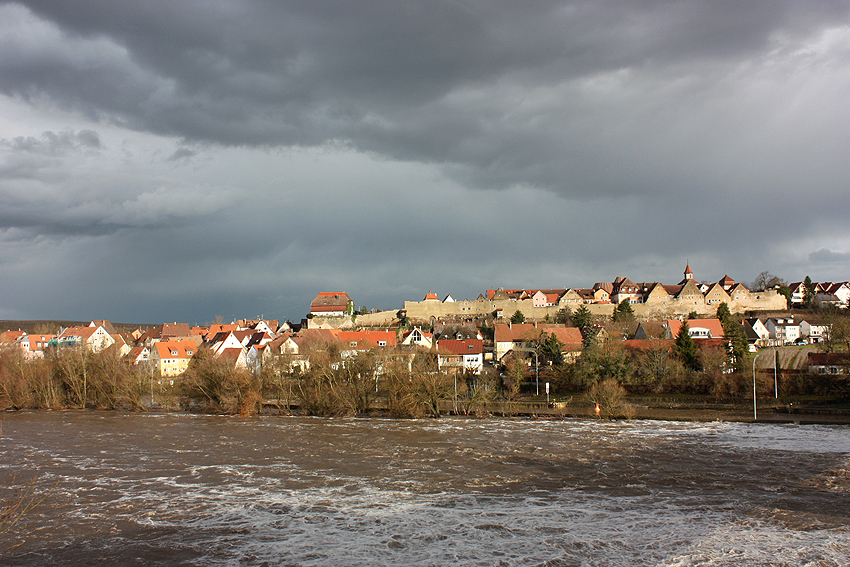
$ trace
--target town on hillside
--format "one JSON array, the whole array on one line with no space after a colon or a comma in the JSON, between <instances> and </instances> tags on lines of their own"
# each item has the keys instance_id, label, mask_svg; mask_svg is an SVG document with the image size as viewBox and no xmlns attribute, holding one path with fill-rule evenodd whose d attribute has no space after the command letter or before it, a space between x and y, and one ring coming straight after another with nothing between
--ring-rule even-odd
<instances>
[{"instance_id":1,"label":"town on hillside","mask_svg":"<svg viewBox=\"0 0 850 567\"><path fill-rule=\"evenodd\" d=\"M431 353L437 371L480 374L489 368L504 370L512 360L522 358L530 369L530 354L538 355L545 346L548 362L574 362L589 343L615 342L638 352L649 344L671 346L684 328L699 348L718 348L732 353L729 320L734 321L737 336L750 354L770 346L839 344L844 340L823 313L846 311L850 297L849 282L796 282L787 285L776 278L765 277L751 289L727 276L716 282L697 282L689 265L682 280L674 285L633 281L622 276L586 289L490 289L472 301L439 296L430 290L421 301L407 302L396 311L359 312L346 292L321 292L312 300L308 316L298 323L264 319L241 320L198 327L176 322L145 329L118 332L108 320L92 320L89 325L63 327L53 334L8 330L0 334L0 349L18 351L27 360L78 347L93 352L110 352L130 365L144 367L162 377L172 378L184 374L199 351L224 362L231 368L259 372L271 361L285 358L287 367L303 372L310 368L312 352L332 346L342 362L364 353L382 350L411 366L417 353ZM847 372L840 354L825 352L812 359L821 365L814 372ZM808 309L799 313L788 310L798 307Z\"/></svg>"}]
</instances>

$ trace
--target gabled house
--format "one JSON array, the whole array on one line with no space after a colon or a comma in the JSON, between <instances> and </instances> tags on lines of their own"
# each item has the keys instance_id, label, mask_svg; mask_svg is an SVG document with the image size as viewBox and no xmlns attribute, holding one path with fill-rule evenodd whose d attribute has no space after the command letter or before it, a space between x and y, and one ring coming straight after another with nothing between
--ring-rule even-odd
<instances>
[{"instance_id":1,"label":"gabled house","mask_svg":"<svg viewBox=\"0 0 850 567\"><path fill-rule=\"evenodd\" d=\"M850 354L844 353L822 353L810 352L808 355L808 372L812 374L828 374L833 375L846 374L850 374Z\"/></svg>"},{"instance_id":2,"label":"gabled house","mask_svg":"<svg viewBox=\"0 0 850 567\"><path fill-rule=\"evenodd\" d=\"M43 358L45 349L49 347L51 341L55 339L55 335L35 334L25 334L18 338L17 343L20 347L24 358L28 359Z\"/></svg>"},{"instance_id":3,"label":"gabled house","mask_svg":"<svg viewBox=\"0 0 850 567\"><path fill-rule=\"evenodd\" d=\"M264 345L254 344L247 348L245 356L246 365L252 372L256 373L261 372L264 365L272 356L272 350L269 342L269 344Z\"/></svg>"},{"instance_id":4,"label":"gabled house","mask_svg":"<svg viewBox=\"0 0 850 567\"><path fill-rule=\"evenodd\" d=\"M173 323L166 323L161 326L160 337L162 340L177 339L183 339L192 336L191 327L188 323L179 323L175 322Z\"/></svg>"},{"instance_id":5,"label":"gabled house","mask_svg":"<svg viewBox=\"0 0 850 567\"><path fill-rule=\"evenodd\" d=\"M136 340L137 344L142 344L152 349L152 345L160 340L161 340L161 327L154 327L143 332L141 336Z\"/></svg>"},{"instance_id":6,"label":"gabled house","mask_svg":"<svg viewBox=\"0 0 850 567\"><path fill-rule=\"evenodd\" d=\"M478 339L467 339L463 340L449 339L437 340L436 348L438 367L440 371L451 373L468 371L479 375L483 368L483 341Z\"/></svg>"},{"instance_id":7,"label":"gabled house","mask_svg":"<svg viewBox=\"0 0 850 567\"><path fill-rule=\"evenodd\" d=\"M542 324L538 326L540 331L549 335L555 335L556 339L561 343L561 354L566 362L573 362L581 352L583 344L583 340L580 329L563 325L549 324Z\"/></svg>"},{"instance_id":8,"label":"gabled house","mask_svg":"<svg viewBox=\"0 0 850 567\"><path fill-rule=\"evenodd\" d=\"M715 318L707 319L690 319L686 321L688 325L689 336L696 339L720 339L725 337L725 335L720 320ZM683 325L683 321L676 319L670 319L665 322L668 332L667 338L676 338L679 334Z\"/></svg>"},{"instance_id":9,"label":"gabled house","mask_svg":"<svg viewBox=\"0 0 850 567\"><path fill-rule=\"evenodd\" d=\"M701 306L705 304L704 297L698 286L694 280L690 279L691 280L686 280L677 294L676 297L682 304L687 305Z\"/></svg>"},{"instance_id":10,"label":"gabled house","mask_svg":"<svg viewBox=\"0 0 850 567\"><path fill-rule=\"evenodd\" d=\"M387 330L383 331L373 331L362 330L358 331L339 331L337 335L338 339L342 344L342 357L344 358L355 355L360 352L364 352L379 348L395 347L397 344L397 337L395 332Z\"/></svg>"},{"instance_id":11,"label":"gabled house","mask_svg":"<svg viewBox=\"0 0 850 567\"><path fill-rule=\"evenodd\" d=\"M825 306L844 307L844 304L839 297L833 294L823 291L819 291L815 293L813 301L814 305L822 307Z\"/></svg>"},{"instance_id":12,"label":"gabled house","mask_svg":"<svg viewBox=\"0 0 850 567\"><path fill-rule=\"evenodd\" d=\"M248 350L255 346L264 347L272 342L273 338L271 334L265 331L253 331L244 345Z\"/></svg>"},{"instance_id":13,"label":"gabled house","mask_svg":"<svg viewBox=\"0 0 850 567\"><path fill-rule=\"evenodd\" d=\"M726 290L726 287L717 282L716 284L711 284L704 293L704 300L706 305L718 305L721 303L729 303L730 297Z\"/></svg>"},{"instance_id":14,"label":"gabled house","mask_svg":"<svg viewBox=\"0 0 850 567\"><path fill-rule=\"evenodd\" d=\"M604 301L611 301L611 296L614 292L614 284L611 282L600 282L593 285L594 292L599 291L605 293L609 297Z\"/></svg>"},{"instance_id":15,"label":"gabled house","mask_svg":"<svg viewBox=\"0 0 850 567\"><path fill-rule=\"evenodd\" d=\"M796 304L798 305L803 304L806 292L804 282L793 282L788 285L791 295L791 304Z\"/></svg>"},{"instance_id":16,"label":"gabled house","mask_svg":"<svg viewBox=\"0 0 850 567\"><path fill-rule=\"evenodd\" d=\"M758 318L745 318L742 322L747 339L750 344L760 347L769 345L770 333L769 331L762 321Z\"/></svg>"},{"instance_id":17,"label":"gabled house","mask_svg":"<svg viewBox=\"0 0 850 567\"><path fill-rule=\"evenodd\" d=\"M642 302L654 304L665 304L671 300L672 296L666 287L662 284L657 282L647 284L643 284L641 289L642 293Z\"/></svg>"},{"instance_id":18,"label":"gabled house","mask_svg":"<svg viewBox=\"0 0 850 567\"><path fill-rule=\"evenodd\" d=\"M781 345L791 344L801 337L801 332L799 323L795 323L793 316L781 318L767 318L765 325L769 331L772 344Z\"/></svg>"},{"instance_id":19,"label":"gabled house","mask_svg":"<svg viewBox=\"0 0 850 567\"><path fill-rule=\"evenodd\" d=\"M236 335L241 331L230 331L228 332L221 332L215 335L209 342L211 350L215 356L219 356L225 349L232 348L242 349L243 345L241 341Z\"/></svg>"},{"instance_id":20,"label":"gabled house","mask_svg":"<svg viewBox=\"0 0 850 567\"><path fill-rule=\"evenodd\" d=\"M150 364L151 350L145 346L138 346L132 348L124 357L124 361L130 364L138 366Z\"/></svg>"},{"instance_id":21,"label":"gabled house","mask_svg":"<svg viewBox=\"0 0 850 567\"><path fill-rule=\"evenodd\" d=\"M613 283L613 292L610 296L611 303L618 304L625 299L630 303L640 303L642 300L642 291L640 286L626 277L617 277Z\"/></svg>"},{"instance_id":22,"label":"gabled house","mask_svg":"<svg viewBox=\"0 0 850 567\"><path fill-rule=\"evenodd\" d=\"M100 352L112 345L115 342L111 335L101 326L93 327L89 326L87 327L70 327L62 330L56 337L57 342L60 347L69 347L80 346L92 352Z\"/></svg>"},{"instance_id":23,"label":"gabled house","mask_svg":"<svg viewBox=\"0 0 850 567\"><path fill-rule=\"evenodd\" d=\"M231 332L239 330L238 325L234 323L232 324L213 324L209 326L208 332L205 336L205 340L209 341L219 333L226 332Z\"/></svg>"},{"instance_id":24,"label":"gabled house","mask_svg":"<svg viewBox=\"0 0 850 567\"><path fill-rule=\"evenodd\" d=\"M577 306L584 302L583 296L575 289L567 289L562 296L558 299L558 305L567 307L571 307Z\"/></svg>"},{"instance_id":25,"label":"gabled house","mask_svg":"<svg viewBox=\"0 0 850 567\"><path fill-rule=\"evenodd\" d=\"M820 343L829 338L830 326L826 321L816 318L806 317L808 318L800 322L800 332L802 337L806 339L806 342L811 344Z\"/></svg>"},{"instance_id":26,"label":"gabled house","mask_svg":"<svg viewBox=\"0 0 850 567\"><path fill-rule=\"evenodd\" d=\"M555 324L512 324L495 324L494 329L494 361L501 362L504 357L518 347L523 348L525 344L534 341L539 338L541 334L554 335L562 344L562 354L568 359L573 357L581 350L582 342L581 332L578 328Z\"/></svg>"},{"instance_id":27,"label":"gabled house","mask_svg":"<svg viewBox=\"0 0 850 567\"><path fill-rule=\"evenodd\" d=\"M128 343L129 335L122 333L116 333L111 335L114 342L108 347L109 351L114 352L117 357L121 358L128 354L132 347L130 343L134 342L130 339Z\"/></svg>"},{"instance_id":28,"label":"gabled house","mask_svg":"<svg viewBox=\"0 0 850 567\"><path fill-rule=\"evenodd\" d=\"M151 351L150 361L163 377L171 377L181 375L188 367L191 359L195 352L197 347L193 341L185 340L178 341L157 341Z\"/></svg>"},{"instance_id":29,"label":"gabled house","mask_svg":"<svg viewBox=\"0 0 850 567\"><path fill-rule=\"evenodd\" d=\"M573 290L581 299L581 303L587 304L591 304L596 303L596 294L595 290L591 289L583 288ZM603 290L599 290L604 294L607 293ZM608 295L609 301L610 299L610 295Z\"/></svg>"},{"instance_id":30,"label":"gabled house","mask_svg":"<svg viewBox=\"0 0 850 567\"><path fill-rule=\"evenodd\" d=\"M831 283L825 291L830 294L835 296L839 300L841 308L848 308L850 305L850 282L845 281L843 282L839 282Z\"/></svg>"},{"instance_id":31,"label":"gabled house","mask_svg":"<svg viewBox=\"0 0 850 567\"><path fill-rule=\"evenodd\" d=\"M106 320L92 320L89 325L91 327L103 327L111 336L117 333L116 329L113 326L110 321Z\"/></svg>"},{"instance_id":32,"label":"gabled house","mask_svg":"<svg viewBox=\"0 0 850 567\"><path fill-rule=\"evenodd\" d=\"M402 345L410 346L413 345L421 347L430 350L433 346L433 334L424 332L418 327L414 327L411 331L405 332L402 336Z\"/></svg>"},{"instance_id":33,"label":"gabled house","mask_svg":"<svg viewBox=\"0 0 850 567\"><path fill-rule=\"evenodd\" d=\"M241 347L239 348L225 348L217 355L218 359L228 363L231 368L236 369L245 369L248 367L247 352L245 348Z\"/></svg>"},{"instance_id":34,"label":"gabled house","mask_svg":"<svg viewBox=\"0 0 850 567\"><path fill-rule=\"evenodd\" d=\"M750 291L747 287L740 283L736 283L728 292L731 302L741 302L750 300Z\"/></svg>"},{"instance_id":35,"label":"gabled house","mask_svg":"<svg viewBox=\"0 0 850 567\"><path fill-rule=\"evenodd\" d=\"M344 292L320 292L311 303L310 311L310 315L315 316L340 316L349 315L354 312L354 301Z\"/></svg>"},{"instance_id":36,"label":"gabled house","mask_svg":"<svg viewBox=\"0 0 850 567\"><path fill-rule=\"evenodd\" d=\"M633 340L639 340L662 339L666 337L667 333L667 328L663 322L639 322L633 336Z\"/></svg>"},{"instance_id":37,"label":"gabled house","mask_svg":"<svg viewBox=\"0 0 850 567\"><path fill-rule=\"evenodd\" d=\"M264 332L268 333L274 338L278 326L278 320L271 320L257 319L255 320L241 320L237 321L237 330L252 330L256 332Z\"/></svg>"},{"instance_id":38,"label":"gabled house","mask_svg":"<svg viewBox=\"0 0 850 567\"><path fill-rule=\"evenodd\" d=\"M559 300L566 290L546 289L542 289L540 290L534 290L531 296L533 307L546 307L558 305Z\"/></svg>"},{"instance_id":39,"label":"gabled house","mask_svg":"<svg viewBox=\"0 0 850 567\"><path fill-rule=\"evenodd\" d=\"M511 323L494 325L494 361L500 362L505 355L514 349L514 347L534 338L538 333L536 326L530 323L515 324Z\"/></svg>"},{"instance_id":40,"label":"gabled house","mask_svg":"<svg viewBox=\"0 0 850 567\"><path fill-rule=\"evenodd\" d=\"M0 348L16 348L18 342L22 337L26 336L26 332L19 330L16 331L8 330L0 333Z\"/></svg>"}]
</instances>

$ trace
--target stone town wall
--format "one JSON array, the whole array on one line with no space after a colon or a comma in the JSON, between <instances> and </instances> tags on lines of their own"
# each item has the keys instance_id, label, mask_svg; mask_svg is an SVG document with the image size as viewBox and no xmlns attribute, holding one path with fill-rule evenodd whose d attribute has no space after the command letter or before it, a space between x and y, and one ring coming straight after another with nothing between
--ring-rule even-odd
<instances>
[{"instance_id":1,"label":"stone town wall","mask_svg":"<svg viewBox=\"0 0 850 567\"><path fill-rule=\"evenodd\" d=\"M527 319L553 319L562 306L534 307L532 299L522 300L467 300L445 303L433 300L405 302L404 307L411 322L420 325L429 325L432 318L463 317L470 318L492 316L501 308L501 318L508 319L519 309ZM683 317L694 311L701 316L715 316L718 304L707 305L699 296L685 300L668 299L645 303L631 304L637 320L660 320ZM349 316L322 317L316 316L309 320L308 328L333 328L344 329L374 326L388 326L398 322L396 310L355 316L354 320ZM786 308L785 297L773 290L762 292L751 292L749 299L729 302L730 311L735 314L750 311L780 311ZM585 304L592 315L599 317L611 317L616 306L609 304ZM579 307L574 305L569 307L573 311Z\"/></svg>"},{"instance_id":2,"label":"stone town wall","mask_svg":"<svg viewBox=\"0 0 850 567\"><path fill-rule=\"evenodd\" d=\"M429 321L432 317L493 315L500 308L502 318L509 318L519 309L527 319L543 319L547 316L554 318L561 306L541 307L534 307L532 299L524 300L480 300L443 303L434 301L405 302L405 309L409 318L413 321ZM684 300L669 299L647 303L632 304L632 308L638 320L660 320L685 316L693 311L702 316L716 315L717 304L709 305L699 296ZM762 292L752 292L749 299L729 302L730 311L735 314L750 311L769 311L784 310L786 306L785 297L774 290ZM617 305L609 304L585 304L593 315L610 317ZM579 307L575 305L569 307L573 311Z\"/></svg>"}]
</instances>

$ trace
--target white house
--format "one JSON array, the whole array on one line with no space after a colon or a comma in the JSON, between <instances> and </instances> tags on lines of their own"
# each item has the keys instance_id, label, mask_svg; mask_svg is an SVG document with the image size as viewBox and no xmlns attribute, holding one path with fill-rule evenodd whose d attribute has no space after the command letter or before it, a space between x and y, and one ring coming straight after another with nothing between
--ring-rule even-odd
<instances>
[{"instance_id":1,"label":"white house","mask_svg":"<svg viewBox=\"0 0 850 567\"><path fill-rule=\"evenodd\" d=\"M743 322L745 333L749 342L759 347L768 345L770 338L770 332L764 324L759 318L745 318Z\"/></svg>"},{"instance_id":2,"label":"white house","mask_svg":"<svg viewBox=\"0 0 850 567\"><path fill-rule=\"evenodd\" d=\"M809 320L804 320L800 322L800 332L802 337L806 338L808 343L820 343L827 339L828 339L830 327L827 323L816 319L811 319Z\"/></svg>"},{"instance_id":3,"label":"white house","mask_svg":"<svg viewBox=\"0 0 850 567\"><path fill-rule=\"evenodd\" d=\"M414 345L422 347L429 350L433 347L433 334L424 332L421 328L415 326L412 330L403 334L403 339L401 344L409 346Z\"/></svg>"},{"instance_id":4,"label":"white house","mask_svg":"<svg viewBox=\"0 0 850 567\"><path fill-rule=\"evenodd\" d=\"M57 341L60 346L82 346L92 352L99 352L111 346L115 341L113 337L101 326L93 327L90 326L86 327L70 327L62 330L57 337Z\"/></svg>"},{"instance_id":5,"label":"white house","mask_svg":"<svg viewBox=\"0 0 850 567\"><path fill-rule=\"evenodd\" d=\"M437 350L438 366L441 371L448 372L457 372L470 371L476 374L480 374L483 368L483 340L477 339L466 339L462 340L452 339L437 340Z\"/></svg>"},{"instance_id":6,"label":"white house","mask_svg":"<svg viewBox=\"0 0 850 567\"><path fill-rule=\"evenodd\" d=\"M792 343L801 337L800 325L794 322L793 316L785 318L768 318L765 324L770 334L770 338L773 344L783 345Z\"/></svg>"}]
</instances>

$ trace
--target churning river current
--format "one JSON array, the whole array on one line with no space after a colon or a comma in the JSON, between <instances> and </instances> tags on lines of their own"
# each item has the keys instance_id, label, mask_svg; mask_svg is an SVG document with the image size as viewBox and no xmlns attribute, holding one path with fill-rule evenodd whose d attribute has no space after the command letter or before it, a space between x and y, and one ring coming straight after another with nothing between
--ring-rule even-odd
<instances>
[{"instance_id":1,"label":"churning river current","mask_svg":"<svg viewBox=\"0 0 850 567\"><path fill-rule=\"evenodd\" d=\"M44 411L7 414L3 419L0 459L3 498L13 497L12 487L34 486L46 499L0 539L0 564L41 566L50 565L351 565L531 565L535 566L850 565L850 427L836 426L641 421L415 420L264 417L244 418L199 415Z\"/></svg>"}]
</instances>

